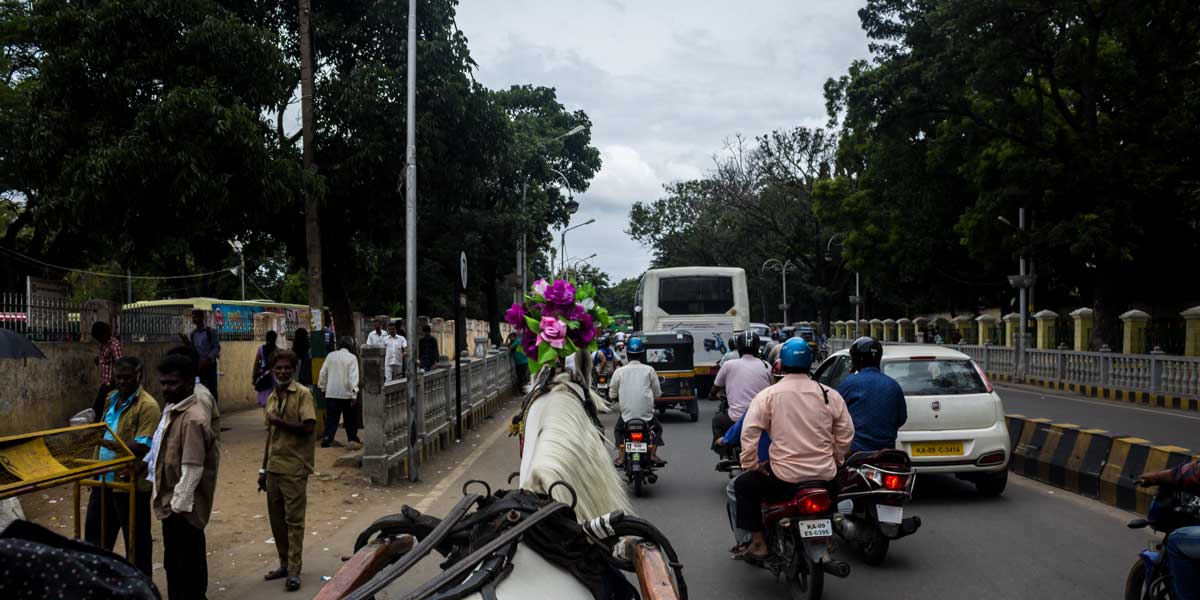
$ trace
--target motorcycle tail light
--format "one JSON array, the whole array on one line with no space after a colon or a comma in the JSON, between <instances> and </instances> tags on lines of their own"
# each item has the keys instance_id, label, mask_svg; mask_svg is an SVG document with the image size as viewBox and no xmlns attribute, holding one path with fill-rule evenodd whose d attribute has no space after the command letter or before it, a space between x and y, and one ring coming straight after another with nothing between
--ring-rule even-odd
<instances>
[{"instance_id":1,"label":"motorcycle tail light","mask_svg":"<svg viewBox=\"0 0 1200 600\"><path fill-rule=\"evenodd\" d=\"M630 437L631 441L638 442L643 441L644 437L644 432L631 432Z\"/></svg>"},{"instance_id":2,"label":"motorcycle tail light","mask_svg":"<svg viewBox=\"0 0 1200 600\"><path fill-rule=\"evenodd\" d=\"M802 515L813 515L827 513L830 509L832 502L828 491L818 488L811 488L801 490L795 495L791 503L793 508Z\"/></svg>"},{"instance_id":3,"label":"motorcycle tail light","mask_svg":"<svg viewBox=\"0 0 1200 600\"><path fill-rule=\"evenodd\" d=\"M883 485L885 489L893 491L898 491L903 489L907 482L908 477L903 475L885 474L883 478Z\"/></svg>"}]
</instances>

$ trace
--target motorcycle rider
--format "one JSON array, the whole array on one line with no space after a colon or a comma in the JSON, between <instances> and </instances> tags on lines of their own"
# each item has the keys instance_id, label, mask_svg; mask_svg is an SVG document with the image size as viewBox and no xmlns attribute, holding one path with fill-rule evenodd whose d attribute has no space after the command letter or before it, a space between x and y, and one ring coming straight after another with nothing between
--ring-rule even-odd
<instances>
[{"instance_id":1,"label":"motorcycle rider","mask_svg":"<svg viewBox=\"0 0 1200 600\"><path fill-rule=\"evenodd\" d=\"M760 559L770 554L765 539L761 508L763 499L785 495L801 482L835 480L838 467L843 461L854 437L854 426L842 397L837 391L824 387L810 377L813 352L806 340L796 337L785 342L779 353L784 376L782 380L759 393L753 400L745 417L741 438L741 460L745 473L736 480L737 527L751 532L751 543L744 556ZM770 435L772 442L768 451L769 461L764 464L758 458L758 443L764 433Z\"/></svg>"},{"instance_id":2,"label":"motorcycle rider","mask_svg":"<svg viewBox=\"0 0 1200 600\"><path fill-rule=\"evenodd\" d=\"M903 391L897 382L880 370L882 347L880 342L868 336L855 339L849 350L853 373L842 381L837 387L837 391L844 399L854 423L855 435L850 452L869 452L896 447L897 432L907 421L907 406Z\"/></svg>"},{"instance_id":3,"label":"motorcycle rider","mask_svg":"<svg viewBox=\"0 0 1200 600\"><path fill-rule=\"evenodd\" d=\"M1164 547L1171 576L1174 594L1172 598L1178 600L1200 600L1200 526L1189 526L1176 529L1167 536ZM1137 485L1144 487L1159 485L1168 485L1193 494L1200 494L1200 460L1179 465L1171 469L1144 474L1136 480Z\"/></svg>"},{"instance_id":4,"label":"motorcycle rider","mask_svg":"<svg viewBox=\"0 0 1200 600\"><path fill-rule=\"evenodd\" d=\"M720 392L725 391L726 401L712 418L712 431L714 438L714 451L717 442L747 411L753 398L762 390L772 384L770 366L757 356L759 341L757 334L751 331L737 333L732 340L739 354L739 359L725 362L719 370L709 394L709 399L718 400Z\"/></svg>"},{"instance_id":5,"label":"motorcycle rider","mask_svg":"<svg viewBox=\"0 0 1200 600\"><path fill-rule=\"evenodd\" d=\"M663 445L662 426L655 417L655 399L662 395L658 375L652 367L644 363L646 352L645 344L640 338L634 337L629 340L626 347L627 361L625 365L617 369L610 380L608 392L609 398L618 400L621 413L614 428L614 438L618 452L618 457L614 464L617 468L623 467L625 458L625 422L631 419L640 419L646 422L651 431L654 444L650 452L650 460L656 466L663 466L667 463L657 456L658 448Z\"/></svg>"}]
</instances>

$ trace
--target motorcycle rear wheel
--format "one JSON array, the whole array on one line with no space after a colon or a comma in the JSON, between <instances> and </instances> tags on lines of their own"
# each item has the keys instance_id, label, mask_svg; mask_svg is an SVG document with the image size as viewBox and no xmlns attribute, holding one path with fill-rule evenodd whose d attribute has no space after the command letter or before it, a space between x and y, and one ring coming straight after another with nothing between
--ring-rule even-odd
<instances>
[{"instance_id":1,"label":"motorcycle rear wheel","mask_svg":"<svg viewBox=\"0 0 1200 600\"><path fill-rule=\"evenodd\" d=\"M810 562L806 555L803 548L797 548L797 554L793 560L793 567L787 575L789 592L792 600L820 600L823 594L824 572L820 565Z\"/></svg>"},{"instance_id":2,"label":"motorcycle rear wheel","mask_svg":"<svg viewBox=\"0 0 1200 600\"><path fill-rule=\"evenodd\" d=\"M634 486L634 493L635 497L641 497L643 494L643 476L639 474L634 476L633 482Z\"/></svg>"}]
</instances>

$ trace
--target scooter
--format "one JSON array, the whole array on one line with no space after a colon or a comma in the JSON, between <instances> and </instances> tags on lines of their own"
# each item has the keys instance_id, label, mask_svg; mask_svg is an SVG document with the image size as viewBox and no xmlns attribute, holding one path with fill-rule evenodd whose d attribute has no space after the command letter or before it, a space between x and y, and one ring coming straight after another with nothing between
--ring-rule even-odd
<instances>
[{"instance_id":1,"label":"scooter","mask_svg":"<svg viewBox=\"0 0 1200 600\"><path fill-rule=\"evenodd\" d=\"M1164 548L1166 537L1172 532L1182 527L1200 525L1200 498L1171 486L1161 485L1148 510L1147 517L1130 521L1127 526L1132 529L1149 528L1164 535L1162 540L1156 540L1152 548L1141 550L1127 577L1124 596L1124 600L1172 600L1175 596L1172 589L1172 579Z\"/></svg>"},{"instance_id":2,"label":"scooter","mask_svg":"<svg viewBox=\"0 0 1200 600\"><path fill-rule=\"evenodd\" d=\"M850 574L850 566L847 562L833 559L830 553L836 505L826 482L805 482L796 485L788 500L777 502L764 502L762 508L767 543L770 553L765 559L747 557L744 562L770 571L778 578L782 577L787 583L790 595L795 600L819 600L823 593L825 573L844 579Z\"/></svg>"},{"instance_id":3,"label":"scooter","mask_svg":"<svg viewBox=\"0 0 1200 600\"><path fill-rule=\"evenodd\" d=\"M649 425L646 421L639 419L631 419L625 422L625 458L623 468L627 482L633 487L635 497L642 497L644 485L657 483L658 477L650 454L654 448L653 439L653 434Z\"/></svg>"},{"instance_id":4,"label":"scooter","mask_svg":"<svg viewBox=\"0 0 1200 600\"><path fill-rule=\"evenodd\" d=\"M904 517L904 506L911 498L916 479L908 454L901 450L887 449L874 452L859 452L848 457L838 473L840 510L833 518L834 531L842 538L862 552L865 563L875 566L884 561L892 541L915 533L922 523L919 516Z\"/></svg>"}]
</instances>

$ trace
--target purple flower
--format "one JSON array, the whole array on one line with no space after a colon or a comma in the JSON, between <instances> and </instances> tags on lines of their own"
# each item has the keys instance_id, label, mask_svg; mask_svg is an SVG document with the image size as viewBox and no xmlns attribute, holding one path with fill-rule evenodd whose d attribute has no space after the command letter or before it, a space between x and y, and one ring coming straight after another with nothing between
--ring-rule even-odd
<instances>
[{"instance_id":1,"label":"purple flower","mask_svg":"<svg viewBox=\"0 0 1200 600\"><path fill-rule=\"evenodd\" d=\"M510 309L507 310L504 317L505 321L521 331L525 330L527 327L525 320L525 312L523 307L518 303L513 303Z\"/></svg>"},{"instance_id":2,"label":"purple flower","mask_svg":"<svg viewBox=\"0 0 1200 600\"><path fill-rule=\"evenodd\" d=\"M574 303L566 312L567 319L577 321L588 313L582 304Z\"/></svg>"},{"instance_id":3,"label":"purple flower","mask_svg":"<svg viewBox=\"0 0 1200 600\"><path fill-rule=\"evenodd\" d=\"M527 357L534 358L536 361L537 351L537 335L526 328L521 340L522 350Z\"/></svg>"},{"instance_id":4,"label":"purple flower","mask_svg":"<svg viewBox=\"0 0 1200 600\"><path fill-rule=\"evenodd\" d=\"M567 326L556 318L543 316L540 326L541 332L537 338L539 345L542 341L548 343L553 347L559 349L563 348L568 331Z\"/></svg>"},{"instance_id":5,"label":"purple flower","mask_svg":"<svg viewBox=\"0 0 1200 600\"><path fill-rule=\"evenodd\" d=\"M575 293L575 289L567 280L556 280L550 287L546 289L544 296L548 303L563 305L568 305L574 303Z\"/></svg>"},{"instance_id":6,"label":"purple flower","mask_svg":"<svg viewBox=\"0 0 1200 600\"><path fill-rule=\"evenodd\" d=\"M578 319L580 324L579 328L572 331L572 339L578 346L582 347L591 343L595 338L597 333L591 315L585 314Z\"/></svg>"}]
</instances>

